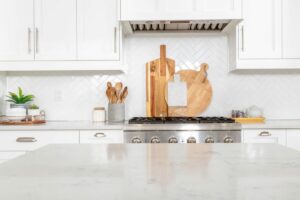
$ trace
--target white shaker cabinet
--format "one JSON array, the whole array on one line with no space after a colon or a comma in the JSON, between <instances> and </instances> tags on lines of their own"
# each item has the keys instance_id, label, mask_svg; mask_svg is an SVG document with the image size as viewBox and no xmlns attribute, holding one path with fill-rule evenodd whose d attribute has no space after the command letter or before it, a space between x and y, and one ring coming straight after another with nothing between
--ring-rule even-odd
<instances>
[{"instance_id":1,"label":"white shaker cabinet","mask_svg":"<svg viewBox=\"0 0 300 200\"><path fill-rule=\"evenodd\" d=\"M122 20L177 20L179 19L183 20L187 20L212 19L237 19L241 18L241 0L180 0L121 0L121 16Z\"/></svg>"},{"instance_id":2,"label":"white shaker cabinet","mask_svg":"<svg viewBox=\"0 0 300 200\"><path fill-rule=\"evenodd\" d=\"M83 144L102 144L100 143L109 144L118 143L120 144L124 142L124 137L123 130L100 130L96 131L93 130L89 131L80 131L80 143Z\"/></svg>"},{"instance_id":3,"label":"white shaker cabinet","mask_svg":"<svg viewBox=\"0 0 300 200\"><path fill-rule=\"evenodd\" d=\"M287 130L287 147L300 151L300 130Z\"/></svg>"},{"instance_id":4,"label":"white shaker cabinet","mask_svg":"<svg viewBox=\"0 0 300 200\"><path fill-rule=\"evenodd\" d=\"M78 24L77 28L78 36L78 60L119 60L120 38L120 29L118 20L119 16L118 1L116 0L77 0L77 18Z\"/></svg>"},{"instance_id":5,"label":"white shaker cabinet","mask_svg":"<svg viewBox=\"0 0 300 200\"><path fill-rule=\"evenodd\" d=\"M238 30L238 51L238 55L239 59L256 59L277 58L281 58L281 0L244 0L243 3L243 17L244 21L239 25Z\"/></svg>"},{"instance_id":6,"label":"white shaker cabinet","mask_svg":"<svg viewBox=\"0 0 300 200\"><path fill-rule=\"evenodd\" d=\"M35 38L35 60L76 60L76 0L35 0L35 28L34 32Z\"/></svg>"},{"instance_id":7,"label":"white shaker cabinet","mask_svg":"<svg viewBox=\"0 0 300 200\"><path fill-rule=\"evenodd\" d=\"M243 130L243 143L266 143L279 144L285 146L286 146L286 130L277 129L275 130Z\"/></svg>"},{"instance_id":8,"label":"white shaker cabinet","mask_svg":"<svg viewBox=\"0 0 300 200\"><path fill-rule=\"evenodd\" d=\"M0 152L17 151L31 151L49 144L78 144L79 142L79 131L1 131L0 134Z\"/></svg>"},{"instance_id":9,"label":"white shaker cabinet","mask_svg":"<svg viewBox=\"0 0 300 200\"><path fill-rule=\"evenodd\" d=\"M0 25L1 29L0 34L0 61L25 60L34 60L33 40L33 36L34 22L33 16L34 2L33 0L0 0Z\"/></svg>"},{"instance_id":10,"label":"white shaker cabinet","mask_svg":"<svg viewBox=\"0 0 300 200\"><path fill-rule=\"evenodd\" d=\"M283 58L291 59L296 58L300 58L300 30L299 21L300 13L299 15L300 7L300 1L298 0L282 0L282 22L283 30L282 28L283 40Z\"/></svg>"}]
</instances>

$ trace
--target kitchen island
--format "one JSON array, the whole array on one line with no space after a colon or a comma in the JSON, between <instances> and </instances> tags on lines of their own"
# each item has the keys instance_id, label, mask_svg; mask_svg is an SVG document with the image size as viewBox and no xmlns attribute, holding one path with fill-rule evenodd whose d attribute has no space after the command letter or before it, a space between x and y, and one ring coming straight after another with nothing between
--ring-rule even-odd
<instances>
[{"instance_id":1,"label":"kitchen island","mask_svg":"<svg viewBox=\"0 0 300 200\"><path fill-rule=\"evenodd\" d=\"M132 144L82 145L50 145L0 165L0 199L11 200L95 200L103 199L108 200L143 200L177 199L200 200L240 200L244 199L267 200L289 200L300 199L300 153L278 145L268 144L186 144Z\"/></svg>"}]
</instances>

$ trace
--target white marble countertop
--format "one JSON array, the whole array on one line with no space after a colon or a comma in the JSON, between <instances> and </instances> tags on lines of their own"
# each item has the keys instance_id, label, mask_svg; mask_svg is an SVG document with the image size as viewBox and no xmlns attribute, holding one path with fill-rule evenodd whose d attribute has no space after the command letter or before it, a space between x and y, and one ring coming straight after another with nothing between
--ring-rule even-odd
<instances>
[{"instance_id":1,"label":"white marble countertop","mask_svg":"<svg viewBox=\"0 0 300 200\"><path fill-rule=\"evenodd\" d=\"M9 131L28 130L119 130L123 129L124 123L107 123L87 121L49 121L45 124L33 125L19 126L21 125L0 125L0 131Z\"/></svg>"},{"instance_id":2,"label":"white marble countertop","mask_svg":"<svg viewBox=\"0 0 300 200\"><path fill-rule=\"evenodd\" d=\"M300 153L278 145L270 144L199 144L180 145L168 144L125 144L104 145L51 145L0 165L0 199L11 200L97 200L101 199L110 200L209 200L254 200L294 200L300 198Z\"/></svg>"},{"instance_id":3,"label":"white marble countertop","mask_svg":"<svg viewBox=\"0 0 300 200\"><path fill-rule=\"evenodd\" d=\"M300 129L300 120L266 120L266 122L261 124L244 124L242 125L242 129Z\"/></svg>"},{"instance_id":4,"label":"white marble countertop","mask_svg":"<svg viewBox=\"0 0 300 200\"><path fill-rule=\"evenodd\" d=\"M124 123L94 123L90 121L50 121L45 124L39 125L16 126L0 125L0 131L8 131L29 130L119 130L123 129L124 125ZM266 122L262 124L244 124L242 125L242 129L300 129L300 120L266 120Z\"/></svg>"}]
</instances>

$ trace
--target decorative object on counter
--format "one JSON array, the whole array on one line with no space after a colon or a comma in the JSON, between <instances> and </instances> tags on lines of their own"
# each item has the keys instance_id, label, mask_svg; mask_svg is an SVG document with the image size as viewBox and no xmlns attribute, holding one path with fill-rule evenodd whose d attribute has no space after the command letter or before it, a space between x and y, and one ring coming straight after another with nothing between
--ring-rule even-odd
<instances>
[{"instance_id":1,"label":"decorative object on counter","mask_svg":"<svg viewBox=\"0 0 300 200\"><path fill-rule=\"evenodd\" d=\"M9 95L7 95L8 100L5 101L12 103L10 105L11 108L19 107L18 108L22 107L26 109L28 107L28 103L34 100L34 96L30 94L31 95L24 95L22 90L19 86L18 88L18 94L11 92L9 92Z\"/></svg>"},{"instance_id":2,"label":"decorative object on counter","mask_svg":"<svg viewBox=\"0 0 300 200\"><path fill-rule=\"evenodd\" d=\"M114 104L110 103L109 105L108 103L108 122L121 122L125 120L125 105L124 103L120 103Z\"/></svg>"},{"instance_id":3,"label":"decorative object on counter","mask_svg":"<svg viewBox=\"0 0 300 200\"><path fill-rule=\"evenodd\" d=\"M33 101L34 97L33 95L24 95L22 90L19 86L17 94L12 92L9 92L9 96L8 94L7 97L9 99L5 100L10 103L10 107L7 109L6 114L6 115L11 117L15 120L23 120L26 118L28 105L29 102Z\"/></svg>"},{"instance_id":4,"label":"decorative object on counter","mask_svg":"<svg viewBox=\"0 0 300 200\"><path fill-rule=\"evenodd\" d=\"M128 94L128 88L127 86L123 88L123 83L119 82L116 83L114 87L113 87L111 82L108 82L107 84L106 95L108 99L109 102L108 107L108 121L111 122L121 122L125 120L125 105L124 103Z\"/></svg>"},{"instance_id":5,"label":"decorative object on counter","mask_svg":"<svg viewBox=\"0 0 300 200\"><path fill-rule=\"evenodd\" d=\"M44 124L47 122L44 120L33 120L35 121L27 120L21 120L23 121L17 120L12 120L12 118L10 117L3 116L1 117L0 118L0 125L31 125L40 124Z\"/></svg>"},{"instance_id":6,"label":"decorative object on counter","mask_svg":"<svg viewBox=\"0 0 300 200\"><path fill-rule=\"evenodd\" d=\"M183 81L180 80L180 76L179 74L175 74L174 76L174 80L168 82L168 89L165 91L168 91L168 94L164 95L167 97L167 102L169 107L186 107L187 105L187 83Z\"/></svg>"},{"instance_id":7,"label":"decorative object on counter","mask_svg":"<svg viewBox=\"0 0 300 200\"><path fill-rule=\"evenodd\" d=\"M245 111L237 110L232 110L232 118L246 118L247 117L247 113Z\"/></svg>"},{"instance_id":8,"label":"decorative object on counter","mask_svg":"<svg viewBox=\"0 0 300 200\"><path fill-rule=\"evenodd\" d=\"M105 112L105 108L103 107L96 107L95 109L94 107L93 114L93 121L96 122L105 122L106 118L105 115L106 117Z\"/></svg>"},{"instance_id":9,"label":"decorative object on counter","mask_svg":"<svg viewBox=\"0 0 300 200\"><path fill-rule=\"evenodd\" d=\"M169 107L168 117L169 116L184 116L193 117L197 116L206 110L207 108L210 104L212 97L212 87L209 80L208 79L208 64L204 63L201 66L200 71L190 70L181 70L176 73L180 75L182 81L186 81L188 89L187 94L187 107Z\"/></svg>"},{"instance_id":10,"label":"decorative object on counter","mask_svg":"<svg viewBox=\"0 0 300 200\"><path fill-rule=\"evenodd\" d=\"M232 113L232 118L234 118L236 122L243 124L248 124L263 123L265 122L265 118L263 117L263 113L262 109L259 108L255 106L251 106L245 111L237 110L233 110Z\"/></svg>"},{"instance_id":11,"label":"decorative object on counter","mask_svg":"<svg viewBox=\"0 0 300 200\"><path fill-rule=\"evenodd\" d=\"M28 115L31 116L39 116L40 114L40 110L38 106L34 104L33 104L29 106L28 109Z\"/></svg>"},{"instance_id":12,"label":"decorative object on counter","mask_svg":"<svg viewBox=\"0 0 300 200\"><path fill-rule=\"evenodd\" d=\"M261 117L263 117L263 109L256 106L252 106L248 108L247 111L247 116L250 117L256 118Z\"/></svg>"},{"instance_id":13,"label":"decorative object on counter","mask_svg":"<svg viewBox=\"0 0 300 200\"><path fill-rule=\"evenodd\" d=\"M261 117L257 118L252 118L246 117L248 118L234 118L236 122L243 124L254 124L261 123L265 123L265 118Z\"/></svg>"},{"instance_id":14,"label":"decorative object on counter","mask_svg":"<svg viewBox=\"0 0 300 200\"><path fill-rule=\"evenodd\" d=\"M167 94L167 86L166 88L167 83L174 74L175 72L175 61L166 57L166 45L160 45L160 58L149 62L146 65L146 99L147 117L168 117L168 105L166 99L165 94Z\"/></svg>"}]
</instances>

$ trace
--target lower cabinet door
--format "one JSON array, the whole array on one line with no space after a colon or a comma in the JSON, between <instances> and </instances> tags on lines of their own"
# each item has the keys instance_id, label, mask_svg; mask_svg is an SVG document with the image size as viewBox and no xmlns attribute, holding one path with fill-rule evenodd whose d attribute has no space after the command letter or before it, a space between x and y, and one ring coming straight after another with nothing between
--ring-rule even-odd
<instances>
[{"instance_id":1,"label":"lower cabinet door","mask_svg":"<svg viewBox=\"0 0 300 200\"><path fill-rule=\"evenodd\" d=\"M0 152L0 164L4 162L18 157L25 154L27 152Z\"/></svg>"},{"instance_id":2,"label":"lower cabinet door","mask_svg":"<svg viewBox=\"0 0 300 200\"><path fill-rule=\"evenodd\" d=\"M260 130L256 129L258 130L243 130L243 142L246 143L271 143L278 144L286 146L286 131L284 130L279 129L275 130Z\"/></svg>"},{"instance_id":3,"label":"lower cabinet door","mask_svg":"<svg viewBox=\"0 0 300 200\"><path fill-rule=\"evenodd\" d=\"M102 130L96 131L92 130L94 131L80 131L80 143L83 144L98 144L96 143L102 144L100 143L109 144L114 144L112 143L118 144L119 142L119 144L123 143L124 139L123 138L123 130Z\"/></svg>"},{"instance_id":4,"label":"lower cabinet door","mask_svg":"<svg viewBox=\"0 0 300 200\"><path fill-rule=\"evenodd\" d=\"M0 134L0 151L31 151L49 144L64 144L69 143L74 144L79 143L79 131L1 131Z\"/></svg>"},{"instance_id":5,"label":"lower cabinet door","mask_svg":"<svg viewBox=\"0 0 300 200\"><path fill-rule=\"evenodd\" d=\"M300 151L300 129L298 130L287 130L287 147Z\"/></svg>"}]
</instances>

